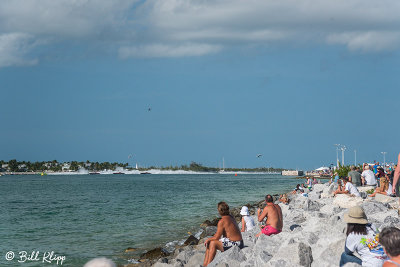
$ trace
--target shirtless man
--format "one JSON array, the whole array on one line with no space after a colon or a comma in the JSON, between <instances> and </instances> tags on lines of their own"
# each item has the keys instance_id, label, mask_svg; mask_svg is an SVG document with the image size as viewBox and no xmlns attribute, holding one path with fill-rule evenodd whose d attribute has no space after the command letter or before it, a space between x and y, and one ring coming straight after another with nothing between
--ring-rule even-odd
<instances>
[{"instance_id":1,"label":"shirtless man","mask_svg":"<svg viewBox=\"0 0 400 267\"><path fill-rule=\"evenodd\" d=\"M234 218L230 215L229 210L229 206L224 202L220 202L218 205L218 211L221 216L221 220L218 222L216 234L212 237L207 239L205 242L206 249L204 263L203 261L203 266L207 266L214 258L216 254L216 250L224 251L234 246L238 246L241 250L244 246L241 233L241 232Z\"/></svg>"},{"instance_id":2,"label":"shirtless man","mask_svg":"<svg viewBox=\"0 0 400 267\"><path fill-rule=\"evenodd\" d=\"M266 225L262 228L260 233L255 236L258 237L262 234L268 235L269 236L274 234L278 234L282 231L283 225L283 218L281 209L279 205L273 203L273 198L272 196L268 194L265 198L266 204L266 206L262 212L262 214L260 209L258 209L257 213L259 222L263 221L263 219L267 217Z\"/></svg>"}]
</instances>

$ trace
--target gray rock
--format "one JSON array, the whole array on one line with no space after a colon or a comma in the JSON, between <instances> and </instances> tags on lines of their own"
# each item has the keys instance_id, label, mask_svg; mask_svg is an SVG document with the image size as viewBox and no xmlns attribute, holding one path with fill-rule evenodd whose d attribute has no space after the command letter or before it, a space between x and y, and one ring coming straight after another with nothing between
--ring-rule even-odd
<instances>
[{"instance_id":1,"label":"gray rock","mask_svg":"<svg viewBox=\"0 0 400 267\"><path fill-rule=\"evenodd\" d=\"M208 236L212 236L216 233L217 229L217 226L207 226L203 232L202 233L200 237L203 238Z\"/></svg>"},{"instance_id":2,"label":"gray rock","mask_svg":"<svg viewBox=\"0 0 400 267\"><path fill-rule=\"evenodd\" d=\"M234 246L228 250L218 254L214 259L208 266L210 267L214 267L218 265L220 263L222 263L234 260L240 263L246 260L246 258L244 254L241 250L241 249L236 246Z\"/></svg>"},{"instance_id":3,"label":"gray rock","mask_svg":"<svg viewBox=\"0 0 400 267\"><path fill-rule=\"evenodd\" d=\"M296 230L301 230L301 226L297 224L294 224L289 227L291 231L293 231L297 228L300 228Z\"/></svg>"},{"instance_id":4,"label":"gray rock","mask_svg":"<svg viewBox=\"0 0 400 267\"><path fill-rule=\"evenodd\" d=\"M311 267L311 263L313 262L312 250L311 247L301 242L299 243L293 243L281 248L273 257L270 261L271 261L271 265L275 264L275 267L278 261L283 261L287 262L286 266L298 266L302 266Z\"/></svg>"},{"instance_id":5,"label":"gray rock","mask_svg":"<svg viewBox=\"0 0 400 267\"><path fill-rule=\"evenodd\" d=\"M361 206L364 210L367 216L371 214L375 214L380 212L387 211L389 206L386 204L380 202L370 201L365 201Z\"/></svg>"},{"instance_id":6,"label":"gray rock","mask_svg":"<svg viewBox=\"0 0 400 267\"><path fill-rule=\"evenodd\" d=\"M188 260L187 264L185 264L185 267L197 267L203 264L205 255L204 253L198 253L194 255Z\"/></svg>"},{"instance_id":7,"label":"gray rock","mask_svg":"<svg viewBox=\"0 0 400 267\"><path fill-rule=\"evenodd\" d=\"M384 223L393 224L398 224L400 222L399 218L390 216L388 216L384 219Z\"/></svg>"}]
</instances>

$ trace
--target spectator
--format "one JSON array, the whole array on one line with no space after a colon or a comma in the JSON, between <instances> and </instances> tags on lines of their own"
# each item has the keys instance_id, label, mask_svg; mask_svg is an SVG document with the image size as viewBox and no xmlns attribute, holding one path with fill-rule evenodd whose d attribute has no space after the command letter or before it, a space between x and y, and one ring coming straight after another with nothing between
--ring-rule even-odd
<instances>
[{"instance_id":1,"label":"spectator","mask_svg":"<svg viewBox=\"0 0 400 267\"><path fill-rule=\"evenodd\" d=\"M363 173L361 175L362 179L362 183L363 185L376 186L376 179L374 173L370 170L370 166L368 165L369 164L365 165Z\"/></svg>"},{"instance_id":2,"label":"spectator","mask_svg":"<svg viewBox=\"0 0 400 267\"><path fill-rule=\"evenodd\" d=\"M340 266L344 266L347 262L354 262L365 267L381 267L386 257L378 241L376 228L371 224L369 224L363 209L358 206L356 206L349 209L348 213L344 214L344 220L347 224L347 230L346 234L347 236L345 243L345 251L342 253L340 261ZM360 258L357 257L352 253L357 252Z\"/></svg>"},{"instance_id":3,"label":"spectator","mask_svg":"<svg viewBox=\"0 0 400 267\"><path fill-rule=\"evenodd\" d=\"M389 174L385 174L385 176L380 179L380 187L376 189L374 193L368 196L372 197L375 197L377 193L385 195L391 195L392 193L392 186L390 183Z\"/></svg>"},{"instance_id":4,"label":"spectator","mask_svg":"<svg viewBox=\"0 0 400 267\"><path fill-rule=\"evenodd\" d=\"M224 202L218 202L218 211L221 216L221 219L218 223L217 227L217 231L213 237L207 239L205 242L206 249L204 263L203 261L203 266L207 266L214 258L216 254L217 250L225 251L235 246L239 247L241 250L244 246L242 237L241 232L234 218L230 214L229 210L229 206Z\"/></svg>"},{"instance_id":5,"label":"spectator","mask_svg":"<svg viewBox=\"0 0 400 267\"><path fill-rule=\"evenodd\" d=\"M334 193L334 195L339 194L348 194L353 196L360 197L360 194L357 188L349 181L348 177L343 177L342 179L343 183L340 184L338 188Z\"/></svg>"},{"instance_id":6,"label":"spectator","mask_svg":"<svg viewBox=\"0 0 400 267\"><path fill-rule=\"evenodd\" d=\"M400 175L400 152L398 156L398 161L393 178L393 186L392 193L399 197L400 197L400 185L399 179ZM400 198L399 199L399 205L398 212L400 216Z\"/></svg>"},{"instance_id":7,"label":"spectator","mask_svg":"<svg viewBox=\"0 0 400 267\"><path fill-rule=\"evenodd\" d=\"M379 236L379 241L382 245L384 249L385 252L390 259L385 262L383 266L384 267L399 267L400 265L400 231L398 228L394 227L387 227L382 230L382 231Z\"/></svg>"},{"instance_id":8,"label":"spectator","mask_svg":"<svg viewBox=\"0 0 400 267\"><path fill-rule=\"evenodd\" d=\"M252 217L250 216L249 211L247 206L243 206L240 213L242 215L242 219L241 221L242 225L241 232L249 231L255 227L255 223Z\"/></svg>"},{"instance_id":9,"label":"spectator","mask_svg":"<svg viewBox=\"0 0 400 267\"><path fill-rule=\"evenodd\" d=\"M348 173L349 181L350 181L356 186L361 186L361 175L360 173L356 171L356 167L355 166L351 166L350 169L352 170Z\"/></svg>"}]
</instances>

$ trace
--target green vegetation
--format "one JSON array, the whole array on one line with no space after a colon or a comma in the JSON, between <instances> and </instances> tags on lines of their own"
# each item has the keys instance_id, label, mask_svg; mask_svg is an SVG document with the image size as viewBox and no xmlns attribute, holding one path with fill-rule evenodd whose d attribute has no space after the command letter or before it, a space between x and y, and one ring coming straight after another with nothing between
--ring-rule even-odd
<instances>
[{"instance_id":1,"label":"green vegetation","mask_svg":"<svg viewBox=\"0 0 400 267\"><path fill-rule=\"evenodd\" d=\"M128 166L128 163L92 162L88 160L84 162L73 161L61 163L56 160L39 162L19 161L13 159L9 161L0 160L0 172L40 172L51 171L55 172L68 171L77 171L80 169L85 169L91 172L96 172L106 170L116 170L117 167L121 167L132 171L134 168ZM209 172L213 173L220 171L220 169L215 167L208 167L196 162L191 162L190 165L172 166L151 166L147 168L140 168L139 171L146 171L151 169L170 170L174 171L179 170L199 172ZM285 169L279 168L271 168L262 167L258 168L226 168L223 170L230 172L280 172Z\"/></svg>"},{"instance_id":2,"label":"green vegetation","mask_svg":"<svg viewBox=\"0 0 400 267\"><path fill-rule=\"evenodd\" d=\"M347 177L349 172L351 171L350 168L352 166L348 165L342 166L339 162L339 168L334 171L337 172L340 178L341 177ZM362 165L359 165L355 167L359 167L361 171L363 168L362 169Z\"/></svg>"}]
</instances>

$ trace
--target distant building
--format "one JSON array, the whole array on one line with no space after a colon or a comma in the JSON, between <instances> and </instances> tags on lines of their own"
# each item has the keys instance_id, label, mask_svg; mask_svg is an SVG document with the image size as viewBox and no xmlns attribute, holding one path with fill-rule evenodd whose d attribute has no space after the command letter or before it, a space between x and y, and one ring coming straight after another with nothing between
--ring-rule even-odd
<instances>
[{"instance_id":1,"label":"distant building","mask_svg":"<svg viewBox=\"0 0 400 267\"><path fill-rule=\"evenodd\" d=\"M304 175L303 171L295 170L284 170L286 171L282 171L282 175L285 176L302 176Z\"/></svg>"}]
</instances>

